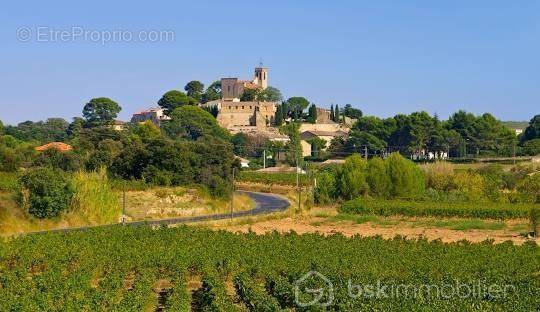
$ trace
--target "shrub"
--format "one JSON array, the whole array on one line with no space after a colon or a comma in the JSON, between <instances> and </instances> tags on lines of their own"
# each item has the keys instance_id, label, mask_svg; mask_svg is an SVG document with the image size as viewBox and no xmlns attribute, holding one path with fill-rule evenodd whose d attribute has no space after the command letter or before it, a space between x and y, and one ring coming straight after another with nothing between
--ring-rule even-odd
<instances>
[{"instance_id":1,"label":"shrub","mask_svg":"<svg viewBox=\"0 0 540 312\"><path fill-rule=\"evenodd\" d=\"M485 199L484 191L485 189L485 181L484 177L479 174L467 171L468 172L459 172L454 176L453 183L456 189L460 192L466 195L467 199L471 201L476 201Z\"/></svg>"},{"instance_id":2,"label":"shrub","mask_svg":"<svg viewBox=\"0 0 540 312\"><path fill-rule=\"evenodd\" d=\"M540 173L539 173L528 176L524 179L518 184L517 188L519 192L522 196L524 201L529 202L536 203L540 203Z\"/></svg>"},{"instance_id":3,"label":"shrub","mask_svg":"<svg viewBox=\"0 0 540 312\"><path fill-rule=\"evenodd\" d=\"M437 162L433 163L427 164L424 168L425 173L426 187L439 191L449 191L452 187L452 178L454 174L453 164L446 162Z\"/></svg>"},{"instance_id":4,"label":"shrub","mask_svg":"<svg viewBox=\"0 0 540 312\"><path fill-rule=\"evenodd\" d=\"M317 178L317 182L316 186L314 190L314 202L321 204L328 204L332 202L335 197L336 190L335 189L335 175L330 172L321 172Z\"/></svg>"},{"instance_id":5,"label":"shrub","mask_svg":"<svg viewBox=\"0 0 540 312\"><path fill-rule=\"evenodd\" d=\"M338 186L342 197L346 199L352 199L362 195L367 195L369 187L366 181L366 171L367 163L360 155L356 154L348 157L342 167L338 174Z\"/></svg>"},{"instance_id":6,"label":"shrub","mask_svg":"<svg viewBox=\"0 0 540 312\"><path fill-rule=\"evenodd\" d=\"M74 197L73 204L74 210L77 210L78 214L88 223L97 224L102 224L113 223L120 214L120 207L118 195L112 189L104 168L97 172L79 172L74 175L73 180L76 193Z\"/></svg>"},{"instance_id":7,"label":"shrub","mask_svg":"<svg viewBox=\"0 0 540 312\"><path fill-rule=\"evenodd\" d=\"M61 171L48 168L39 168L29 170L23 174L20 180L20 201L23 207L28 207L28 212L32 215L40 219L47 218L56 217L63 211L69 209L74 193L74 187L70 181Z\"/></svg>"},{"instance_id":8,"label":"shrub","mask_svg":"<svg viewBox=\"0 0 540 312\"><path fill-rule=\"evenodd\" d=\"M0 191L15 192L18 188L18 182L17 173L7 172L0 172Z\"/></svg>"},{"instance_id":9,"label":"shrub","mask_svg":"<svg viewBox=\"0 0 540 312\"><path fill-rule=\"evenodd\" d=\"M48 167L56 169L61 169L65 171L69 171L74 172L80 170L83 166L83 160L81 156L75 152L71 151L66 152L62 152L56 149L48 149L39 154L38 158L34 161L33 165L39 167Z\"/></svg>"},{"instance_id":10,"label":"shrub","mask_svg":"<svg viewBox=\"0 0 540 312\"><path fill-rule=\"evenodd\" d=\"M423 194L425 187L425 180L424 175L420 168L411 161L406 159L398 153L392 153L385 161L391 184L391 196L399 198L417 198Z\"/></svg>"},{"instance_id":11,"label":"shrub","mask_svg":"<svg viewBox=\"0 0 540 312\"><path fill-rule=\"evenodd\" d=\"M531 225L531 230L533 234L534 237L537 237L539 233L540 229L540 208L538 207L533 207L530 212L529 218Z\"/></svg>"},{"instance_id":12,"label":"shrub","mask_svg":"<svg viewBox=\"0 0 540 312\"><path fill-rule=\"evenodd\" d=\"M540 139L532 139L534 140L530 140L523 143L523 152L528 155L532 155L532 156L540 154Z\"/></svg>"},{"instance_id":13,"label":"shrub","mask_svg":"<svg viewBox=\"0 0 540 312\"><path fill-rule=\"evenodd\" d=\"M381 158L377 157L368 161L367 170L367 175L366 179L369 186L370 195L380 197L388 197L390 192L391 186L391 182L384 162Z\"/></svg>"}]
</instances>

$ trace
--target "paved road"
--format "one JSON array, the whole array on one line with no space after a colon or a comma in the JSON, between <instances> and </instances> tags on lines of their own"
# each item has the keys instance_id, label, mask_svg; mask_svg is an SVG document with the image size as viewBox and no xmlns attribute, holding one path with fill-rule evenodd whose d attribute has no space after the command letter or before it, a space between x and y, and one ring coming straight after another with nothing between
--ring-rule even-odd
<instances>
[{"instance_id":1,"label":"paved road","mask_svg":"<svg viewBox=\"0 0 540 312\"><path fill-rule=\"evenodd\" d=\"M141 221L129 222L128 225L136 225L147 224L152 225L171 224L188 223L205 221L220 220L250 216L269 214L280 211L286 210L290 205L288 201L282 197L274 194L254 192L242 191L237 191L237 193L244 193L251 197L255 203L255 207L250 210L227 213L189 217L185 217L161 220Z\"/></svg>"},{"instance_id":2,"label":"paved road","mask_svg":"<svg viewBox=\"0 0 540 312\"><path fill-rule=\"evenodd\" d=\"M250 216L263 215L286 210L291 204L284 198L278 195L268 193L264 193L244 191L238 191L235 193L244 193L251 197L255 203L255 207L250 210L227 213L189 217L174 218L158 220L134 221L128 222L124 225L132 226L147 225L162 225L181 224L206 221L220 220ZM61 229L30 232L26 234L33 234L51 232L63 232L77 230L82 230L100 227L119 225L120 224L110 224L112 225L107 225Z\"/></svg>"}]
</instances>

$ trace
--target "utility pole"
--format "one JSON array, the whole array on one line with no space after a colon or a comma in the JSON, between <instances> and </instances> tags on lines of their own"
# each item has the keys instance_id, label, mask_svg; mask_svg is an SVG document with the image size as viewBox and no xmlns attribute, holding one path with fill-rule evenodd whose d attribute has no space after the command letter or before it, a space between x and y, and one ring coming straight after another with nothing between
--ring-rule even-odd
<instances>
[{"instance_id":1,"label":"utility pole","mask_svg":"<svg viewBox=\"0 0 540 312\"><path fill-rule=\"evenodd\" d=\"M516 144L517 143L513 142L513 165L516 165Z\"/></svg>"},{"instance_id":2,"label":"utility pole","mask_svg":"<svg viewBox=\"0 0 540 312\"><path fill-rule=\"evenodd\" d=\"M366 144L364 147L364 153L366 161L368 160L368 150Z\"/></svg>"},{"instance_id":3,"label":"utility pole","mask_svg":"<svg viewBox=\"0 0 540 312\"><path fill-rule=\"evenodd\" d=\"M234 209L234 201L235 183L235 169L237 169L233 167L232 172L232 184L231 201L231 216L230 214L231 220L233 219Z\"/></svg>"},{"instance_id":4,"label":"utility pole","mask_svg":"<svg viewBox=\"0 0 540 312\"><path fill-rule=\"evenodd\" d=\"M300 192L299 175L299 166L298 153L296 153L296 180L298 196L298 209L300 212L301 208L301 196Z\"/></svg>"},{"instance_id":5,"label":"utility pole","mask_svg":"<svg viewBox=\"0 0 540 312\"><path fill-rule=\"evenodd\" d=\"M125 225L125 217L126 199L126 183L124 180L123 187L123 194L122 213L122 225Z\"/></svg>"}]
</instances>

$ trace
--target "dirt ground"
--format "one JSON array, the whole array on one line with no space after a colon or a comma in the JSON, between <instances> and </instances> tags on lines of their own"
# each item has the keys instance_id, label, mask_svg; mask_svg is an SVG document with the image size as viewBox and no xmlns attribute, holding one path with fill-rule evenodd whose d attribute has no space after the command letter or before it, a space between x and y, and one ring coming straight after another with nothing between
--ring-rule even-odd
<instances>
[{"instance_id":1,"label":"dirt ground","mask_svg":"<svg viewBox=\"0 0 540 312\"><path fill-rule=\"evenodd\" d=\"M507 241L511 241L516 244L520 245L529 240L525 236L518 232L511 229L511 225L518 223L517 221L508 221L508 228L500 230L456 230L445 228L436 228L428 226L417 226L410 222L398 222L389 226L376 224L369 222L358 224L351 222L335 222L329 221L325 218L313 216L304 216L297 218L293 218L289 217L281 219L271 220L266 220L249 224L231 225L216 225L217 228L236 232L245 232L252 231L258 234L262 234L273 231L277 231L283 233L293 231L299 234L308 233L319 233L325 235L331 235L336 233L340 233L348 237L356 235L367 237L379 235L386 239L390 239L398 235L404 236L408 238L414 239L423 237L429 240L435 240L439 239L444 242L454 242L462 240L467 240L471 242L481 242L487 240L494 240L495 243L501 243ZM540 239L536 241L540 244Z\"/></svg>"}]
</instances>

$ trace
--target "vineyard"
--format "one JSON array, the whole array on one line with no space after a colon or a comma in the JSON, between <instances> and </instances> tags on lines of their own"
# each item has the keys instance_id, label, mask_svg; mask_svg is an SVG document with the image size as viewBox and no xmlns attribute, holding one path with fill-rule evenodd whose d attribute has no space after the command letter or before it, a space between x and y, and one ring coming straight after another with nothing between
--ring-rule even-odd
<instances>
[{"instance_id":1,"label":"vineyard","mask_svg":"<svg viewBox=\"0 0 540 312\"><path fill-rule=\"evenodd\" d=\"M526 218L530 215L530 211L539 205L524 203L516 204L504 203L482 202L440 202L418 201L394 200L378 200L358 198L345 202L339 209L340 213L353 214L362 214L386 216L399 215L418 217L458 217L488 219L501 219Z\"/></svg>"},{"instance_id":2,"label":"vineyard","mask_svg":"<svg viewBox=\"0 0 540 312\"><path fill-rule=\"evenodd\" d=\"M437 241L371 238L286 234L237 234L186 227L152 229L148 227L113 227L89 230L24 236L0 243L0 311L185 311L191 309L197 311L288 311L431 310L451 310L532 311L540 308L540 247L531 243L516 247L509 243L494 245L488 242L477 244L466 243L444 244ZM376 296L365 294L354 297L351 293L351 284L358 285L385 285L390 288L397 285L460 285L461 293L452 296L429 293ZM303 289L324 289L318 298L319 305L303 305L313 301L315 293ZM462 292L467 287L475 288L475 292L465 297ZM481 285L501 285L503 293ZM359 294L356 286L353 293Z\"/></svg>"}]
</instances>

